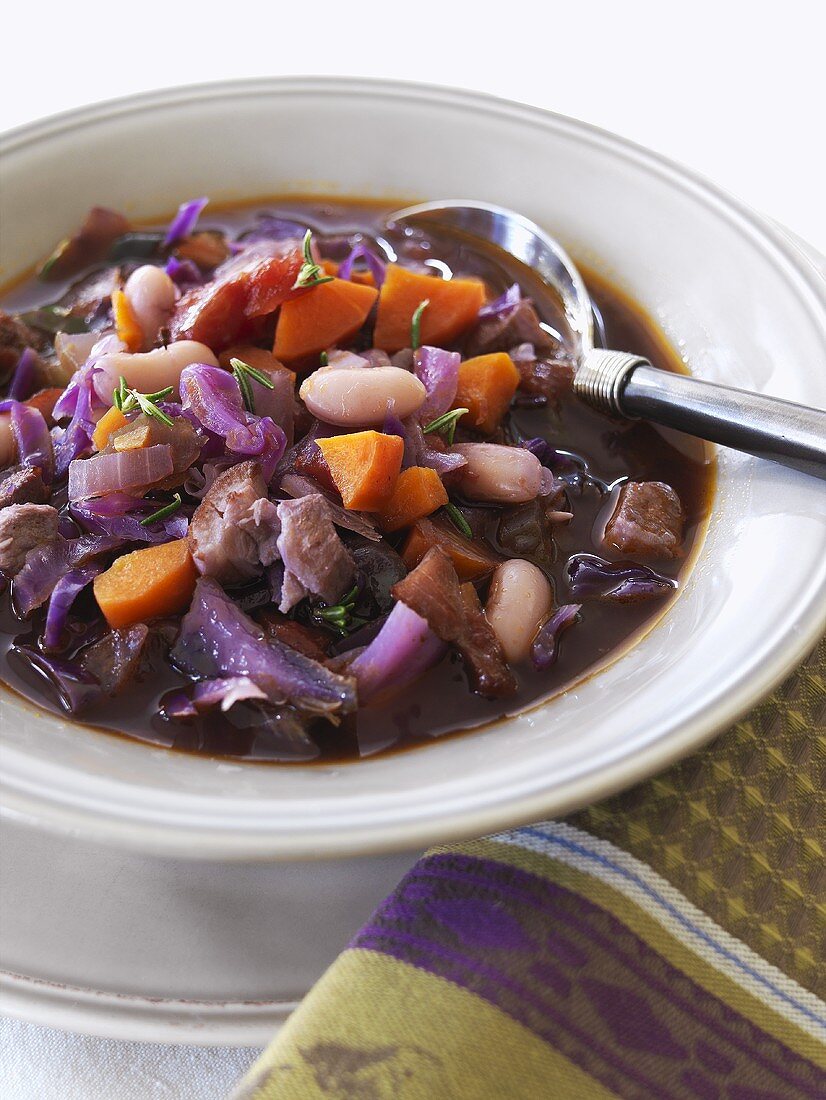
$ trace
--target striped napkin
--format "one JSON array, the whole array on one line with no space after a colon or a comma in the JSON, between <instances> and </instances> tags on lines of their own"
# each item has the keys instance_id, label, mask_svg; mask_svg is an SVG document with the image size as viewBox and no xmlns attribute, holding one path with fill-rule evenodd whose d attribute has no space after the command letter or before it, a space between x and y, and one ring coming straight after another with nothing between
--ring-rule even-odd
<instances>
[{"instance_id":1,"label":"striped napkin","mask_svg":"<svg viewBox=\"0 0 826 1100\"><path fill-rule=\"evenodd\" d=\"M313 989L234 1093L235 1100L593 1100L612 1097L666 1100L777 1100L826 1096L826 951L826 784L826 647L826 642L775 694L708 748L633 790L559 822L549 822L431 851L419 861Z\"/></svg>"}]
</instances>

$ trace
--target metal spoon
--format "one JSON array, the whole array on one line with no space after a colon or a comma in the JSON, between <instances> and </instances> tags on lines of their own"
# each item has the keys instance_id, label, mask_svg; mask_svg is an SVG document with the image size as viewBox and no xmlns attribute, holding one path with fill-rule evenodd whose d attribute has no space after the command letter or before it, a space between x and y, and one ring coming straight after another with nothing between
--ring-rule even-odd
<instances>
[{"instance_id":1,"label":"metal spoon","mask_svg":"<svg viewBox=\"0 0 826 1100\"><path fill-rule=\"evenodd\" d=\"M642 356L594 347L592 303L582 278L565 250L534 222L506 208L461 200L445 200L405 208L390 216L389 221L442 227L497 245L538 274L558 295L570 333L571 350L577 365L573 391L593 408L616 416L647 419L713 442L760 456L826 479L826 411L657 369Z\"/></svg>"}]
</instances>

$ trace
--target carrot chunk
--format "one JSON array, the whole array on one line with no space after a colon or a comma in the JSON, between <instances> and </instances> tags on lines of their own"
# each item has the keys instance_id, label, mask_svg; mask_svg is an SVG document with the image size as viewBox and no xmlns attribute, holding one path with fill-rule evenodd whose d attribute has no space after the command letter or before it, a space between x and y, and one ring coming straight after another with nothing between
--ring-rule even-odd
<instances>
[{"instance_id":1,"label":"carrot chunk","mask_svg":"<svg viewBox=\"0 0 826 1100\"><path fill-rule=\"evenodd\" d=\"M389 500L399 477L404 448L403 439L394 435L385 435L372 429L362 432L317 439L317 445L323 455L345 507L354 510L381 511Z\"/></svg>"},{"instance_id":2,"label":"carrot chunk","mask_svg":"<svg viewBox=\"0 0 826 1100\"><path fill-rule=\"evenodd\" d=\"M114 404L101 418L97 423L93 436L93 443L99 451L104 449L107 445L111 434L127 424L127 418Z\"/></svg>"},{"instance_id":3,"label":"carrot chunk","mask_svg":"<svg viewBox=\"0 0 826 1100\"><path fill-rule=\"evenodd\" d=\"M434 469L413 466L401 472L391 495L377 517L383 530L390 532L409 526L417 520L429 515L437 509L448 503L448 495L440 478Z\"/></svg>"},{"instance_id":4,"label":"carrot chunk","mask_svg":"<svg viewBox=\"0 0 826 1100\"><path fill-rule=\"evenodd\" d=\"M114 290L111 296L113 315L117 336L126 344L129 352L139 352L143 345L143 332L126 295L120 290Z\"/></svg>"},{"instance_id":5,"label":"carrot chunk","mask_svg":"<svg viewBox=\"0 0 826 1100\"><path fill-rule=\"evenodd\" d=\"M495 432L509 407L520 381L519 372L508 354L499 352L468 359L460 364L457 393L453 408L467 408L468 412L461 422L488 435Z\"/></svg>"},{"instance_id":6,"label":"carrot chunk","mask_svg":"<svg viewBox=\"0 0 826 1100\"><path fill-rule=\"evenodd\" d=\"M331 282L322 283L282 304L277 325L273 354L289 367L315 365L321 352L332 346L344 343L355 335L364 324L378 295L374 288L335 278Z\"/></svg>"},{"instance_id":7,"label":"carrot chunk","mask_svg":"<svg viewBox=\"0 0 826 1100\"><path fill-rule=\"evenodd\" d=\"M422 518L412 527L404 544L401 555L407 568L411 570L420 562L432 547L439 546L451 559L461 582L481 579L493 571L500 561L493 553L477 542L473 542L440 522Z\"/></svg>"},{"instance_id":8,"label":"carrot chunk","mask_svg":"<svg viewBox=\"0 0 826 1100\"><path fill-rule=\"evenodd\" d=\"M458 279L444 280L436 277L414 273L395 264L389 264L380 295L374 337L374 345L392 353L411 345L411 326L414 313L424 300L430 302L421 314L420 331L421 343L441 346L455 339L473 323L485 301L485 289L482 282L474 279Z\"/></svg>"},{"instance_id":9,"label":"carrot chunk","mask_svg":"<svg viewBox=\"0 0 826 1100\"><path fill-rule=\"evenodd\" d=\"M157 617L176 613L184 609L191 600L198 574L189 551L186 538L138 550L118 558L110 568L96 577L93 583L94 595L109 625L117 629Z\"/></svg>"}]
</instances>

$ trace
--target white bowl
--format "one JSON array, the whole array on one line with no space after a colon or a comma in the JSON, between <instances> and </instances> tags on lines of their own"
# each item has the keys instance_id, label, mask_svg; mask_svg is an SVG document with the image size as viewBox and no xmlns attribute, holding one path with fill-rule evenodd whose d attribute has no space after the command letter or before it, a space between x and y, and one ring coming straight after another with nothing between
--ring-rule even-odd
<instances>
[{"instance_id":1,"label":"white bowl","mask_svg":"<svg viewBox=\"0 0 826 1100\"><path fill-rule=\"evenodd\" d=\"M510 205L549 228L578 256L598 265L648 307L698 375L826 407L826 283L787 239L735 200L685 170L617 138L555 115L477 95L424 86L347 79L293 78L177 89L95 106L28 126L5 137L1 203L3 279L22 269L76 223L91 203L103 203L140 217L164 212L194 193L229 199L298 191L419 198L466 197ZM725 451L708 536L682 595L656 628L613 665L538 709L479 732L408 753L344 766L256 767L166 752L80 728L4 695L0 712L2 763L0 809L16 819L149 852L208 858L315 858L413 849L568 811L634 782L692 751L772 688L811 648L826 625L826 516L822 483Z\"/></svg>"}]
</instances>

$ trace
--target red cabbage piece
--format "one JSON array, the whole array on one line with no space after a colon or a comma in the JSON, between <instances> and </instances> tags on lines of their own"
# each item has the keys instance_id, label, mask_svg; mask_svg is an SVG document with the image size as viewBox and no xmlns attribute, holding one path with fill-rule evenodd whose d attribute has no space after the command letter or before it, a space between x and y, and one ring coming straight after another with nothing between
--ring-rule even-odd
<instances>
[{"instance_id":1,"label":"red cabbage piece","mask_svg":"<svg viewBox=\"0 0 826 1100\"><path fill-rule=\"evenodd\" d=\"M174 692L165 698L163 710L167 717L176 719L191 718L217 708L224 712L228 711L235 703L250 700L266 700L267 696L248 676L234 676L199 681L190 688Z\"/></svg>"},{"instance_id":2,"label":"red cabbage piece","mask_svg":"<svg viewBox=\"0 0 826 1100\"><path fill-rule=\"evenodd\" d=\"M38 409L26 405L17 400L7 399L0 402L0 413L8 412L10 416L10 423L17 447L19 464L33 468L39 468L44 484L49 485L54 478L55 460L53 444L45 419Z\"/></svg>"},{"instance_id":3,"label":"red cabbage piece","mask_svg":"<svg viewBox=\"0 0 826 1100\"><path fill-rule=\"evenodd\" d=\"M569 559L566 568L566 575L573 598L580 600L594 599L623 603L663 596L676 589L677 582L655 572L648 567L633 563L610 563L594 555L576 554Z\"/></svg>"},{"instance_id":4,"label":"red cabbage piece","mask_svg":"<svg viewBox=\"0 0 826 1100\"><path fill-rule=\"evenodd\" d=\"M170 516L145 526L140 522L162 507L162 502L137 498L125 493L113 493L99 499L70 504L70 512L73 519L89 534L113 536L128 541L157 544L186 537L189 521L189 508L184 506Z\"/></svg>"},{"instance_id":5,"label":"red cabbage piece","mask_svg":"<svg viewBox=\"0 0 826 1100\"><path fill-rule=\"evenodd\" d=\"M399 435L404 443L404 451L402 467L419 466L432 468L442 477L460 469L467 464L467 458L458 452L443 451L434 446L430 446L419 422L414 416L402 421L390 411L385 418L383 429L384 434Z\"/></svg>"},{"instance_id":6,"label":"red cabbage piece","mask_svg":"<svg viewBox=\"0 0 826 1100\"><path fill-rule=\"evenodd\" d=\"M65 711L72 714L80 713L101 700L104 696L101 687L96 678L81 667L77 662L43 654L31 647L20 645L13 648L12 652L29 665L45 680L56 694L60 704Z\"/></svg>"},{"instance_id":7,"label":"red cabbage piece","mask_svg":"<svg viewBox=\"0 0 826 1100\"><path fill-rule=\"evenodd\" d=\"M38 358L34 350L30 347L26 347L22 352L16 366L8 387L8 398L23 402L34 393L38 383Z\"/></svg>"},{"instance_id":8,"label":"red cabbage piece","mask_svg":"<svg viewBox=\"0 0 826 1100\"><path fill-rule=\"evenodd\" d=\"M184 414L191 413L202 427L225 440L228 451L243 458L256 457L259 461L265 481L270 481L286 447L286 433L269 417L259 417L245 409L237 381L228 371L205 364L194 364L185 368L181 374L180 389Z\"/></svg>"},{"instance_id":9,"label":"red cabbage piece","mask_svg":"<svg viewBox=\"0 0 826 1100\"><path fill-rule=\"evenodd\" d=\"M76 539L58 539L30 551L23 566L14 579L12 589L14 606L20 615L25 617L47 600L60 579L73 569L87 564L99 557L121 547L123 543L121 539L107 536L83 536Z\"/></svg>"},{"instance_id":10,"label":"red cabbage piece","mask_svg":"<svg viewBox=\"0 0 826 1100\"><path fill-rule=\"evenodd\" d=\"M422 346L414 353L414 372L425 387L427 395L424 403L418 412L418 419L425 425L449 410L456 396L461 358L459 354L428 346Z\"/></svg>"},{"instance_id":11,"label":"red cabbage piece","mask_svg":"<svg viewBox=\"0 0 826 1100\"><path fill-rule=\"evenodd\" d=\"M303 240L307 227L302 223L281 217L267 214L258 214L254 227L242 235L241 244L242 249L255 242L266 241Z\"/></svg>"},{"instance_id":12,"label":"red cabbage piece","mask_svg":"<svg viewBox=\"0 0 826 1100\"><path fill-rule=\"evenodd\" d=\"M401 690L442 659L447 649L447 645L432 632L425 619L401 602L397 602L378 634L349 664L349 672L356 678L360 705L364 705L390 690Z\"/></svg>"},{"instance_id":13,"label":"red cabbage piece","mask_svg":"<svg viewBox=\"0 0 826 1100\"><path fill-rule=\"evenodd\" d=\"M356 262L361 261L365 264L373 276L376 287L380 288L385 278L387 265L375 252L362 242L354 246L349 254L341 264L338 270L338 277L344 280L350 280Z\"/></svg>"},{"instance_id":14,"label":"red cabbage piece","mask_svg":"<svg viewBox=\"0 0 826 1100\"><path fill-rule=\"evenodd\" d=\"M96 413L105 407L95 391L95 377L100 373L95 364L96 359L110 351L118 350L122 345L116 337L105 337L93 347L86 365L76 372L53 409L53 418L58 421L70 416L70 422L64 429L56 428L53 434L56 477L61 478L67 473L70 463L92 449L92 439L96 424Z\"/></svg>"},{"instance_id":15,"label":"red cabbage piece","mask_svg":"<svg viewBox=\"0 0 826 1100\"><path fill-rule=\"evenodd\" d=\"M521 302L521 292L518 284L514 283L500 296L482 306L478 313L479 318L490 317L504 317Z\"/></svg>"},{"instance_id":16,"label":"red cabbage piece","mask_svg":"<svg viewBox=\"0 0 826 1100\"><path fill-rule=\"evenodd\" d=\"M267 641L261 628L239 609L218 584L209 578L200 577L190 609L184 617L178 640L171 654L172 660L185 673L201 677L246 676L264 692L271 703L278 704L287 701L304 712L331 717L355 710L357 705L356 686L352 677L340 675L273 638Z\"/></svg>"},{"instance_id":17,"label":"red cabbage piece","mask_svg":"<svg viewBox=\"0 0 826 1100\"><path fill-rule=\"evenodd\" d=\"M202 211L209 201L206 196L181 204L175 216L169 226L163 241L163 247L171 247L179 241L192 233Z\"/></svg>"},{"instance_id":18,"label":"red cabbage piece","mask_svg":"<svg viewBox=\"0 0 826 1100\"><path fill-rule=\"evenodd\" d=\"M172 255L166 262L165 271L176 285L182 290L187 290L193 287L202 285L206 280L195 263L189 259L180 259Z\"/></svg>"},{"instance_id":19,"label":"red cabbage piece","mask_svg":"<svg viewBox=\"0 0 826 1100\"><path fill-rule=\"evenodd\" d=\"M48 650L60 650L68 614L74 601L80 593L101 571L101 566L89 565L69 572L59 579L53 590L49 601L43 638L43 645Z\"/></svg>"},{"instance_id":20,"label":"red cabbage piece","mask_svg":"<svg viewBox=\"0 0 826 1100\"><path fill-rule=\"evenodd\" d=\"M578 620L581 604L567 604L559 607L546 621L540 628L533 641L531 648L531 660L536 669L542 671L554 664L557 659L559 650L559 638L564 631Z\"/></svg>"}]
</instances>

